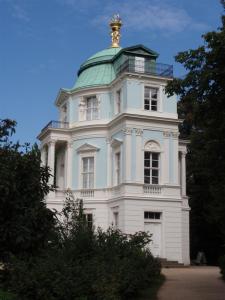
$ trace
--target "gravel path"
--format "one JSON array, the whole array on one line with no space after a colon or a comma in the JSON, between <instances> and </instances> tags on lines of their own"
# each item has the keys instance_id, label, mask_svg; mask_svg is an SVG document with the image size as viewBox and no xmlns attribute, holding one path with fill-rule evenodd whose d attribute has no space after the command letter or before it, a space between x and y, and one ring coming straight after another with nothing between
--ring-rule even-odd
<instances>
[{"instance_id":1,"label":"gravel path","mask_svg":"<svg viewBox=\"0 0 225 300\"><path fill-rule=\"evenodd\" d=\"M158 293L158 300L225 300L225 282L221 278L219 268L215 267L210 267L206 266L204 267L200 267L180 268L163 269L163 273L166 277L166 281L160 289Z\"/></svg>"}]
</instances>

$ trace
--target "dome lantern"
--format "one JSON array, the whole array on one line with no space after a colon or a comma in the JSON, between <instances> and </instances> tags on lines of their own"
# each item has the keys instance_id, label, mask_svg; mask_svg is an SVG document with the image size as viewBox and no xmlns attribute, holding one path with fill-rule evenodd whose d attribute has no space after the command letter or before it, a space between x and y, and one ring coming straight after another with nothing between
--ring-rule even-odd
<instances>
[{"instance_id":1,"label":"dome lantern","mask_svg":"<svg viewBox=\"0 0 225 300\"><path fill-rule=\"evenodd\" d=\"M111 47L113 48L117 48L121 46L119 46L121 34L120 33L120 29L122 25L122 21L119 15L120 14L115 14L111 19L110 23L109 24L112 30L111 33L112 40L112 44Z\"/></svg>"}]
</instances>

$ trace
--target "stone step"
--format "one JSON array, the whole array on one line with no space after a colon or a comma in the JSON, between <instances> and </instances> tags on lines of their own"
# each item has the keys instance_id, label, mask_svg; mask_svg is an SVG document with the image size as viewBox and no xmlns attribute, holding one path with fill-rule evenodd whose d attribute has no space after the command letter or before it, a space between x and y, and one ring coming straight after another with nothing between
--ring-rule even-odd
<instances>
[{"instance_id":1,"label":"stone step","mask_svg":"<svg viewBox=\"0 0 225 300\"><path fill-rule=\"evenodd\" d=\"M164 268L182 268L187 267L182 263L177 262L179 261L170 261L164 258L162 258L160 259L161 263L161 266Z\"/></svg>"}]
</instances>

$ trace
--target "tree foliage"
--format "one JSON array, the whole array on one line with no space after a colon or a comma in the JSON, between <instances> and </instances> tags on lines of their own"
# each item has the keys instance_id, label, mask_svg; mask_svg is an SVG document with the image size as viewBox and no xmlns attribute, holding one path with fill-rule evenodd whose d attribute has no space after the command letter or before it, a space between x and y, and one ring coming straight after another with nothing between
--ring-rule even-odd
<instances>
[{"instance_id":1,"label":"tree foliage","mask_svg":"<svg viewBox=\"0 0 225 300\"><path fill-rule=\"evenodd\" d=\"M40 248L44 247L48 241L48 237L54 225L54 217L52 212L46 208L44 200L45 195L49 192L50 188L48 184L49 176L49 172L48 168L40 166L40 152L36 144L32 148L27 144L21 146L18 142L14 143L9 139L15 131L16 121L8 120L0 120L0 259L4 261L8 259L10 255L22 255L26 254L33 255L38 252Z\"/></svg>"},{"instance_id":2,"label":"tree foliage","mask_svg":"<svg viewBox=\"0 0 225 300\"><path fill-rule=\"evenodd\" d=\"M216 31L209 32L203 35L204 45L194 50L190 50L179 53L176 57L176 61L182 64L188 72L183 79L174 79L167 87L167 93L170 95L176 94L180 96L178 107L179 116L184 120L180 128L181 138L190 138L190 144L187 159L187 165L188 195L190 196L191 214L191 243L192 255L196 255L196 251L201 250L205 251L209 261L213 262L224 251L223 247L225 244L225 16L223 13L221 27ZM220 2L225 10L225 0Z\"/></svg>"},{"instance_id":3,"label":"tree foliage","mask_svg":"<svg viewBox=\"0 0 225 300\"><path fill-rule=\"evenodd\" d=\"M14 260L10 270L11 278L11 288L18 296L22 300L46 300L75 300L73 299L99 300L129 299L144 288L151 286L152 282L160 273L160 264L144 246L149 242L150 236L145 233L139 233L128 236L123 234L118 230L111 228L104 232L100 229L95 230L89 226L84 215L81 201L68 198L62 213L59 217L58 228L58 238L52 241L47 249L38 257L33 257L23 260Z\"/></svg>"}]
</instances>

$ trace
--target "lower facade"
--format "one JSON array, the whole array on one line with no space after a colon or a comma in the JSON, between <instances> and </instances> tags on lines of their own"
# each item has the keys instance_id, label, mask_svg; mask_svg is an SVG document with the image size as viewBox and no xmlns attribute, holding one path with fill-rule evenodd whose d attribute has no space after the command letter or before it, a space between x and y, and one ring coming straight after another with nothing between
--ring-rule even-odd
<instances>
[{"instance_id":1,"label":"lower facade","mask_svg":"<svg viewBox=\"0 0 225 300\"><path fill-rule=\"evenodd\" d=\"M101 227L105 231L109 226L113 226L127 234L133 234L140 231L145 231L152 234L152 240L149 246L152 253L155 257L165 258L170 261L176 261L185 265L190 265L189 246L189 209L187 197L174 199L168 198L163 198L148 196L121 196L105 199L100 197L95 199L94 194L88 193L83 198L84 207L84 211L87 216L88 221L93 224L95 228ZM48 196L47 203L48 207L61 211L65 197L65 192L61 191L57 191ZM81 198L79 193L74 192L75 198Z\"/></svg>"}]
</instances>

